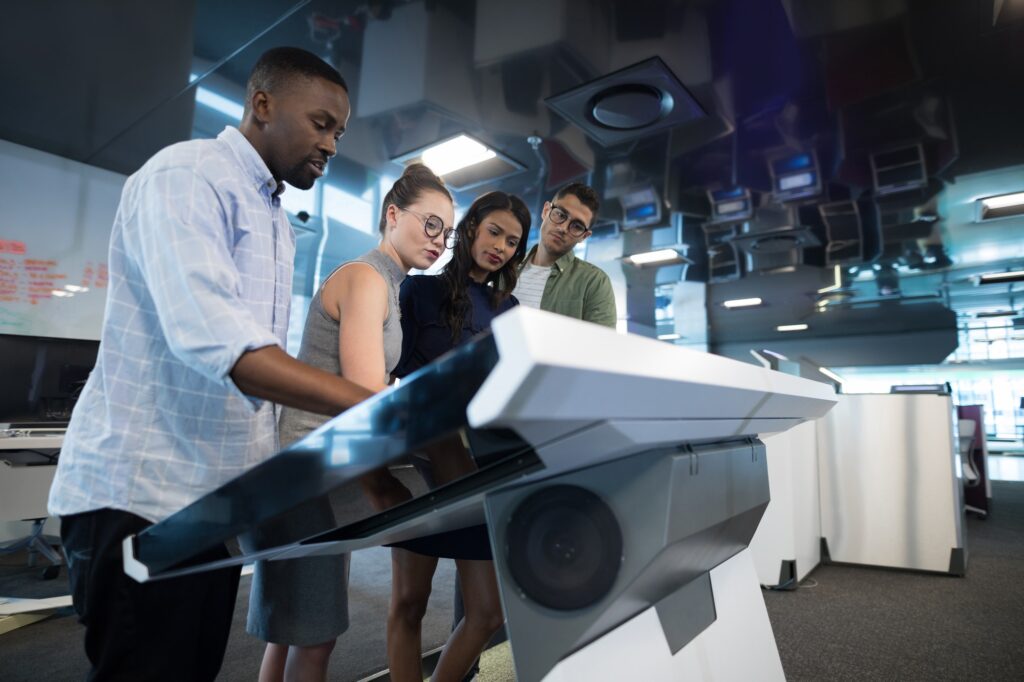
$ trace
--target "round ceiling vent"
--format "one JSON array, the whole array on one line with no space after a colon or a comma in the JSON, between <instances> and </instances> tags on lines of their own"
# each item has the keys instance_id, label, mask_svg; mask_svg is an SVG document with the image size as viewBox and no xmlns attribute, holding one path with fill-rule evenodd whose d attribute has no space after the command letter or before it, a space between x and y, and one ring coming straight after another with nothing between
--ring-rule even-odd
<instances>
[{"instance_id":1,"label":"round ceiling vent","mask_svg":"<svg viewBox=\"0 0 1024 682\"><path fill-rule=\"evenodd\" d=\"M596 124L610 130L636 130L656 123L672 112L674 102L671 95L652 86L643 84L624 84L611 87L599 92L591 99L587 108L588 117Z\"/></svg>"}]
</instances>

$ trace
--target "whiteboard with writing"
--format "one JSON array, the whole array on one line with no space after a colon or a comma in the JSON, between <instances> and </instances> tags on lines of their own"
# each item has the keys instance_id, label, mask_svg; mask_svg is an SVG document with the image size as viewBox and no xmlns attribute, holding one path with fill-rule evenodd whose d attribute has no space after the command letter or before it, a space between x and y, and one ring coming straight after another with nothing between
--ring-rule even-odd
<instances>
[{"instance_id":1,"label":"whiteboard with writing","mask_svg":"<svg viewBox=\"0 0 1024 682\"><path fill-rule=\"evenodd\" d=\"M26 147L0 140L0 333L79 339L99 340L107 291L107 263L109 239L125 176Z\"/></svg>"}]
</instances>

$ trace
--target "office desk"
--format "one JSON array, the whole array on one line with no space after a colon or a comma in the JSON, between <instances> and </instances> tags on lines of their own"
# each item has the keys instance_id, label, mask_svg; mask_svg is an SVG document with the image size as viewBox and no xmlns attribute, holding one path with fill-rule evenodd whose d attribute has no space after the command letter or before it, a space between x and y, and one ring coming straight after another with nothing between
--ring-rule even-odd
<instances>
[{"instance_id":1,"label":"office desk","mask_svg":"<svg viewBox=\"0 0 1024 682\"><path fill-rule=\"evenodd\" d=\"M56 469L56 456L63 441L63 435L20 435L0 437L0 527L7 526L0 537L0 543L15 539L24 532L23 522L48 518L47 504L49 492ZM13 599L0 596L0 634L47 617L57 608L70 604L70 595L48 600L24 599ZM29 547L40 553L53 564L48 570L55 576L60 562L60 555L47 545L53 541L42 534L44 529L38 521L29 535L10 546L10 551L24 551L26 540L37 537Z\"/></svg>"},{"instance_id":2,"label":"office desk","mask_svg":"<svg viewBox=\"0 0 1024 682\"><path fill-rule=\"evenodd\" d=\"M63 441L63 435L34 436L33 435L0 437L0 522L47 518L47 502L50 488L56 469L56 455Z\"/></svg>"},{"instance_id":3,"label":"office desk","mask_svg":"<svg viewBox=\"0 0 1024 682\"><path fill-rule=\"evenodd\" d=\"M0 436L0 451L15 450L59 450L62 445L64 436L62 435L46 435L42 436L30 435L23 436ZM4 456L0 455L0 459Z\"/></svg>"}]
</instances>

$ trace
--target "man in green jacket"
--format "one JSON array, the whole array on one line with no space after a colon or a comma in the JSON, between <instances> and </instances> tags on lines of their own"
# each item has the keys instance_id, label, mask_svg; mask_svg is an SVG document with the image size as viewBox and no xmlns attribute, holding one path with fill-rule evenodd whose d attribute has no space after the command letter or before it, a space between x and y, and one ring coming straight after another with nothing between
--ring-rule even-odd
<instances>
[{"instance_id":1,"label":"man in green jacket","mask_svg":"<svg viewBox=\"0 0 1024 682\"><path fill-rule=\"evenodd\" d=\"M590 228L600 205L594 189L581 183L572 183L563 188L543 207L540 240L527 255L519 272L519 280L513 293L521 304L615 328L617 319L614 295L609 277L599 268L575 257L574 248L592 234Z\"/></svg>"}]
</instances>

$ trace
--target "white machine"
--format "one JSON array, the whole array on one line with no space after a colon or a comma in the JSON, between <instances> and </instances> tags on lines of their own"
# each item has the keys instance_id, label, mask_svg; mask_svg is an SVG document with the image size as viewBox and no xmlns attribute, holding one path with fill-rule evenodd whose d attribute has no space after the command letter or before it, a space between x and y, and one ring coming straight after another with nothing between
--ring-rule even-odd
<instances>
[{"instance_id":1,"label":"white machine","mask_svg":"<svg viewBox=\"0 0 1024 682\"><path fill-rule=\"evenodd\" d=\"M302 441L125 543L125 570L140 582L260 558L276 559L355 550L487 521L518 680L637 679L784 679L748 545L769 499L764 447L756 436L784 431L827 412L836 401L830 386L519 306L495 320L492 333L451 352L391 389L338 416ZM353 479L457 432L477 466L473 472L384 512L353 520L340 520L336 528L211 565L187 564L190 557Z\"/></svg>"}]
</instances>

